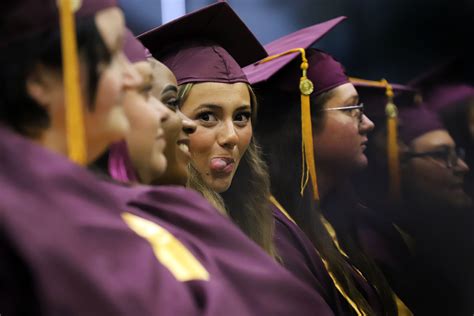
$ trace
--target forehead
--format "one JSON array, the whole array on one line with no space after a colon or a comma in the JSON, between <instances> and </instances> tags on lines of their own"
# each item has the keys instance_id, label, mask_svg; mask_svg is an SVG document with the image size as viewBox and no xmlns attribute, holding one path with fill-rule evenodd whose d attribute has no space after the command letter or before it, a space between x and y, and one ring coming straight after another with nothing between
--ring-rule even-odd
<instances>
[{"instance_id":1,"label":"forehead","mask_svg":"<svg viewBox=\"0 0 474 316\"><path fill-rule=\"evenodd\" d=\"M188 102L194 105L209 104L220 106L237 106L250 105L250 93L247 84L242 82L229 84L230 83L208 82L195 84L190 91L189 95L183 105L184 108Z\"/></svg>"},{"instance_id":2,"label":"forehead","mask_svg":"<svg viewBox=\"0 0 474 316\"><path fill-rule=\"evenodd\" d=\"M160 62L155 59L150 59L150 62L154 78L154 86L161 89L165 87L170 85L177 86L177 81L175 76L171 70L166 66L162 63Z\"/></svg>"},{"instance_id":3,"label":"forehead","mask_svg":"<svg viewBox=\"0 0 474 316\"><path fill-rule=\"evenodd\" d=\"M435 149L438 147L445 146L454 147L455 143L454 141L447 131L448 130L437 130L431 131L420 136L416 138L412 141L412 146L414 150L421 151L425 151Z\"/></svg>"},{"instance_id":4,"label":"forehead","mask_svg":"<svg viewBox=\"0 0 474 316\"><path fill-rule=\"evenodd\" d=\"M358 94L354 86L350 83L346 83L335 88L328 92L332 95L326 103L326 107L335 107L347 105L352 105L348 102L352 103L352 101L356 102L358 99Z\"/></svg>"}]
</instances>

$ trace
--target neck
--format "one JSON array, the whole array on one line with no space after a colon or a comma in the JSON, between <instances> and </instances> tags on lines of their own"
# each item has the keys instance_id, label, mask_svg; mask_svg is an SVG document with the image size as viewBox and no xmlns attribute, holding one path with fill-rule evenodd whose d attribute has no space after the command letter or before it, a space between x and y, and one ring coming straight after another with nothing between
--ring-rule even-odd
<instances>
[{"instance_id":1,"label":"neck","mask_svg":"<svg viewBox=\"0 0 474 316\"><path fill-rule=\"evenodd\" d=\"M62 155L67 156L67 147L65 137L63 133L59 133L52 129L47 129L37 136L39 137L33 138L33 141L46 148L52 151Z\"/></svg>"},{"instance_id":2,"label":"neck","mask_svg":"<svg viewBox=\"0 0 474 316\"><path fill-rule=\"evenodd\" d=\"M320 198L322 200L324 200L328 195L330 193L336 188L341 181L341 176L333 172L332 172L326 168L321 168L317 170L317 172L318 186Z\"/></svg>"}]
</instances>

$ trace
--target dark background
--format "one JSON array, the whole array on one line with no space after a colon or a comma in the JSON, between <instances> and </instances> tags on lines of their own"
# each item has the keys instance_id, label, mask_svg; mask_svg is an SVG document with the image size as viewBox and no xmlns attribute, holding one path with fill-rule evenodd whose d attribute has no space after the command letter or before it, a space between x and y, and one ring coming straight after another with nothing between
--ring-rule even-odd
<instances>
[{"instance_id":1,"label":"dark background","mask_svg":"<svg viewBox=\"0 0 474 316\"><path fill-rule=\"evenodd\" d=\"M452 56L464 54L471 60L471 43L474 39L474 0L252 0L229 0L228 2L261 41L265 44L279 37L304 27L342 15L350 17L314 46L329 52L345 65L350 75L377 80L383 77L390 81L404 83ZM119 0L126 14L127 22L134 32L138 34L161 24L161 0ZM186 0L186 12L191 12L215 1L203 0Z\"/></svg>"}]
</instances>

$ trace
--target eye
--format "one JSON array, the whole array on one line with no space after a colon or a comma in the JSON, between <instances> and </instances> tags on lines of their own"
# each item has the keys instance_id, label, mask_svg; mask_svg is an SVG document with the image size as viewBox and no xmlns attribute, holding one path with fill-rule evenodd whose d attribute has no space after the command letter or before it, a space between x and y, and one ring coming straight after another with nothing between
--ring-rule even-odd
<instances>
[{"instance_id":1,"label":"eye","mask_svg":"<svg viewBox=\"0 0 474 316\"><path fill-rule=\"evenodd\" d=\"M207 123L216 122L217 120L217 119L213 112L209 111L205 111L198 114L197 113L196 119L203 122Z\"/></svg>"},{"instance_id":2,"label":"eye","mask_svg":"<svg viewBox=\"0 0 474 316\"><path fill-rule=\"evenodd\" d=\"M180 104L180 100L176 97L168 97L170 98L166 98L162 99L162 102L171 110L175 112L178 110Z\"/></svg>"},{"instance_id":3,"label":"eye","mask_svg":"<svg viewBox=\"0 0 474 316\"><path fill-rule=\"evenodd\" d=\"M235 115L234 120L237 123L241 125L246 125L250 120L251 116L251 112L249 111L241 111L243 112L239 112Z\"/></svg>"}]
</instances>

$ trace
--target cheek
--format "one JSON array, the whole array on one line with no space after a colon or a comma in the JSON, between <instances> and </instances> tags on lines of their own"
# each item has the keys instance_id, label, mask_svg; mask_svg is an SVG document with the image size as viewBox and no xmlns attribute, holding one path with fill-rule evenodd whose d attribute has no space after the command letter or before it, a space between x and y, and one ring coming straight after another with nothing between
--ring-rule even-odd
<instances>
[{"instance_id":1,"label":"cheek","mask_svg":"<svg viewBox=\"0 0 474 316\"><path fill-rule=\"evenodd\" d=\"M190 140L190 151L194 162L202 166L206 165L210 158L213 153L213 149L216 144L216 134L213 130L201 127L198 127L196 131L189 136Z\"/></svg>"},{"instance_id":2,"label":"cheek","mask_svg":"<svg viewBox=\"0 0 474 316\"><path fill-rule=\"evenodd\" d=\"M148 146L150 151L157 135L159 124L159 118L156 112L147 104L142 100L138 100L132 97L126 97L124 106L126 114L130 124L130 129L127 136L127 141L132 147L136 144L142 144L144 150L146 150Z\"/></svg>"},{"instance_id":3,"label":"cheek","mask_svg":"<svg viewBox=\"0 0 474 316\"><path fill-rule=\"evenodd\" d=\"M100 77L96 92L95 101L97 107L111 108L111 107L120 105L121 89L121 83L119 79L119 74L111 68L107 68Z\"/></svg>"},{"instance_id":4,"label":"cheek","mask_svg":"<svg viewBox=\"0 0 474 316\"><path fill-rule=\"evenodd\" d=\"M429 191L433 193L436 191L440 192L444 190L446 181L449 177L445 170L441 169L437 166L427 161L420 160L412 163L412 168L410 168L410 172L407 176L410 182L417 185L417 187L424 191Z\"/></svg>"},{"instance_id":5,"label":"cheek","mask_svg":"<svg viewBox=\"0 0 474 316\"><path fill-rule=\"evenodd\" d=\"M249 145L253 134L252 127L251 125L250 125L238 131L239 139L237 146L239 150L240 158L242 157L248 148Z\"/></svg>"},{"instance_id":6,"label":"cheek","mask_svg":"<svg viewBox=\"0 0 474 316\"><path fill-rule=\"evenodd\" d=\"M334 161L352 159L360 150L360 144L358 128L355 125L353 121L349 122L342 118L338 119L328 118L325 123L324 128L320 133L315 136L315 144L316 156Z\"/></svg>"}]
</instances>

